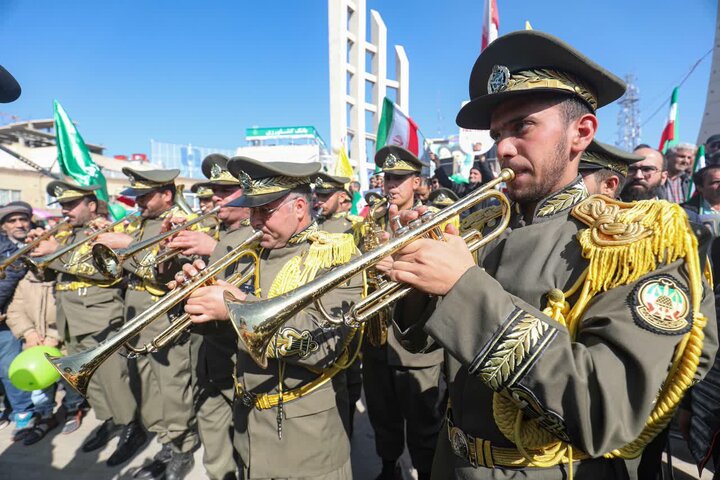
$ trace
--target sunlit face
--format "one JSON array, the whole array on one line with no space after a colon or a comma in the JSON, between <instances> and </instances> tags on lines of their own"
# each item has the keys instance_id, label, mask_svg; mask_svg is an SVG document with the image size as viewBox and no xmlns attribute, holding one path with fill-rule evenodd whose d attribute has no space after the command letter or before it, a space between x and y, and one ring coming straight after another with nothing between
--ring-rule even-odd
<instances>
[{"instance_id":1,"label":"sunlit face","mask_svg":"<svg viewBox=\"0 0 720 480\"><path fill-rule=\"evenodd\" d=\"M163 190L154 190L143 195L136 197L136 204L141 213L141 218L157 218L166 210L173 206L172 194L168 188Z\"/></svg>"},{"instance_id":2,"label":"sunlit face","mask_svg":"<svg viewBox=\"0 0 720 480\"><path fill-rule=\"evenodd\" d=\"M81 227L91 221L95 216L97 209L97 204L95 201L91 201L86 197L76 199L60 203L63 216L68 217L70 222L73 227Z\"/></svg>"},{"instance_id":3,"label":"sunlit face","mask_svg":"<svg viewBox=\"0 0 720 480\"><path fill-rule=\"evenodd\" d=\"M204 214L211 210L214 206L214 203L212 197L203 197L205 198L200 198L198 199L199 203L200 211Z\"/></svg>"},{"instance_id":4,"label":"sunlit face","mask_svg":"<svg viewBox=\"0 0 720 480\"><path fill-rule=\"evenodd\" d=\"M29 215L22 213L14 213L5 217L3 222L0 225L3 233L9 238L13 239L17 242L21 242L25 240L31 224Z\"/></svg>"},{"instance_id":5,"label":"sunlit face","mask_svg":"<svg viewBox=\"0 0 720 480\"><path fill-rule=\"evenodd\" d=\"M220 205L221 207L217 214L218 218L228 226L249 218L250 212L249 208L239 207L226 207L225 205L242 196L243 190L241 187L233 185L212 185L211 188L213 192L212 200L214 205Z\"/></svg>"},{"instance_id":6,"label":"sunlit face","mask_svg":"<svg viewBox=\"0 0 720 480\"><path fill-rule=\"evenodd\" d=\"M315 200L314 207L320 216L327 218L338 212L340 204L341 191L336 191L329 193L315 192Z\"/></svg>"},{"instance_id":7,"label":"sunlit face","mask_svg":"<svg viewBox=\"0 0 720 480\"><path fill-rule=\"evenodd\" d=\"M482 181L482 177L480 171L474 168L473 167L470 171L469 176L469 182L472 184L479 183Z\"/></svg>"},{"instance_id":8,"label":"sunlit face","mask_svg":"<svg viewBox=\"0 0 720 480\"><path fill-rule=\"evenodd\" d=\"M627 182L624 187L621 195L623 199L627 201L648 199L656 197L658 190L664 182L667 177L667 172L663 172L663 158L661 153L655 150L646 148L641 148L634 151L636 155L646 157L642 160L629 165Z\"/></svg>"},{"instance_id":9,"label":"sunlit face","mask_svg":"<svg viewBox=\"0 0 720 480\"><path fill-rule=\"evenodd\" d=\"M263 236L260 242L261 248L272 249L283 248L291 237L305 227L303 223L309 216L309 205L306 199L291 193L279 199L259 207L251 208L250 219L253 228L262 232Z\"/></svg>"},{"instance_id":10,"label":"sunlit face","mask_svg":"<svg viewBox=\"0 0 720 480\"><path fill-rule=\"evenodd\" d=\"M515 179L508 183L508 194L512 199L521 203L536 202L561 188L568 183L568 178L577 176L577 164L570 165L571 153L568 140L569 128L557 99L525 96L501 103L492 113L491 134L496 141L498 160L503 168L509 167L515 171Z\"/></svg>"},{"instance_id":11,"label":"sunlit face","mask_svg":"<svg viewBox=\"0 0 720 480\"><path fill-rule=\"evenodd\" d=\"M710 205L716 206L720 204L720 169L716 168L713 168L703 174L703 185L697 187L699 192Z\"/></svg>"},{"instance_id":12,"label":"sunlit face","mask_svg":"<svg viewBox=\"0 0 720 480\"><path fill-rule=\"evenodd\" d=\"M390 196L390 203L398 206L400 210L412 208L414 201L414 194L420 184L421 180L418 175L400 175L389 173L385 173L384 193Z\"/></svg>"},{"instance_id":13,"label":"sunlit face","mask_svg":"<svg viewBox=\"0 0 720 480\"><path fill-rule=\"evenodd\" d=\"M691 149L679 149L671 153L668 154L668 167L675 172L689 172L694 162L695 151Z\"/></svg>"}]
</instances>

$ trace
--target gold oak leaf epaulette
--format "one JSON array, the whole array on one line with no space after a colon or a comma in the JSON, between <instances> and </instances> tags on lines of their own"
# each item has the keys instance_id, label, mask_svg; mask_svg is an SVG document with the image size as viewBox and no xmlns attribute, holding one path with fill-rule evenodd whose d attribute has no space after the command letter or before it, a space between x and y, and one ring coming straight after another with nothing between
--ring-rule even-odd
<instances>
[{"instance_id":1,"label":"gold oak leaf epaulette","mask_svg":"<svg viewBox=\"0 0 720 480\"><path fill-rule=\"evenodd\" d=\"M72 233L72 230L63 230L59 232L54 236L57 241L61 243L64 243Z\"/></svg>"},{"instance_id":2,"label":"gold oak leaf epaulette","mask_svg":"<svg viewBox=\"0 0 720 480\"><path fill-rule=\"evenodd\" d=\"M462 234L471 230L476 230L481 232L486 228L495 226L502 215L502 208L499 206L491 206L472 213L463 219L460 223L460 230Z\"/></svg>"}]
</instances>

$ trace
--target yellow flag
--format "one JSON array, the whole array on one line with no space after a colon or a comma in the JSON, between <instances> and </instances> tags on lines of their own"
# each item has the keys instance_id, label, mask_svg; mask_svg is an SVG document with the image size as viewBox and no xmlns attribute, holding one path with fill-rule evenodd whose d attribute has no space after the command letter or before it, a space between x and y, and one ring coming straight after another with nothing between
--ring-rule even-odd
<instances>
[{"instance_id":1,"label":"yellow flag","mask_svg":"<svg viewBox=\"0 0 720 480\"><path fill-rule=\"evenodd\" d=\"M336 162L335 167L334 175L337 176L347 177L353 179L354 173L345 149L344 144L340 149L338 153L338 158Z\"/></svg>"},{"instance_id":2,"label":"yellow flag","mask_svg":"<svg viewBox=\"0 0 720 480\"><path fill-rule=\"evenodd\" d=\"M526 20L525 23L525 30L533 30L531 25L529 21Z\"/></svg>"}]
</instances>

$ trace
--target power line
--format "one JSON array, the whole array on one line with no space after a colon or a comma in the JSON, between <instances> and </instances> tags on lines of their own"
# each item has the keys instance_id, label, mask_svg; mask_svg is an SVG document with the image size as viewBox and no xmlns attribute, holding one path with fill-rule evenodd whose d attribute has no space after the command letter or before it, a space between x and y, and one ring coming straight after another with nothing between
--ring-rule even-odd
<instances>
[{"instance_id":1,"label":"power line","mask_svg":"<svg viewBox=\"0 0 720 480\"><path fill-rule=\"evenodd\" d=\"M713 47L702 56L698 59L677 86L678 88L682 86L699 65L713 50ZM665 99L653 112L640 126L645 126L649 121L653 119L666 104Z\"/></svg>"}]
</instances>

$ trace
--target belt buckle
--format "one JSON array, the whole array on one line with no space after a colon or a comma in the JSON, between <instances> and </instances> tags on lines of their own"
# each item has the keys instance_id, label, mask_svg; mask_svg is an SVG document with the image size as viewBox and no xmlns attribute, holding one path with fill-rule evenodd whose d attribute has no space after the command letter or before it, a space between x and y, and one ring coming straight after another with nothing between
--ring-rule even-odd
<instances>
[{"instance_id":1,"label":"belt buckle","mask_svg":"<svg viewBox=\"0 0 720 480\"><path fill-rule=\"evenodd\" d=\"M78 295L81 296L86 296L87 294L87 287L83 286L83 287L78 288Z\"/></svg>"},{"instance_id":2,"label":"belt buckle","mask_svg":"<svg viewBox=\"0 0 720 480\"><path fill-rule=\"evenodd\" d=\"M466 460L470 460L468 441L466 436L462 430L457 427L451 427L449 431L449 439L453 452L458 456Z\"/></svg>"},{"instance_id":3,"label":"belt buckle","mask_svg":"<svg viewBox=\"0 0 720 480\"><path fill-rule=\"evenodd\" d=\"M246 391L238 380L234 372L233 374L234 388L236 397L240 402L244 406L249 408L254 406L257 395Z\"/></svg>"}]
</instances>

